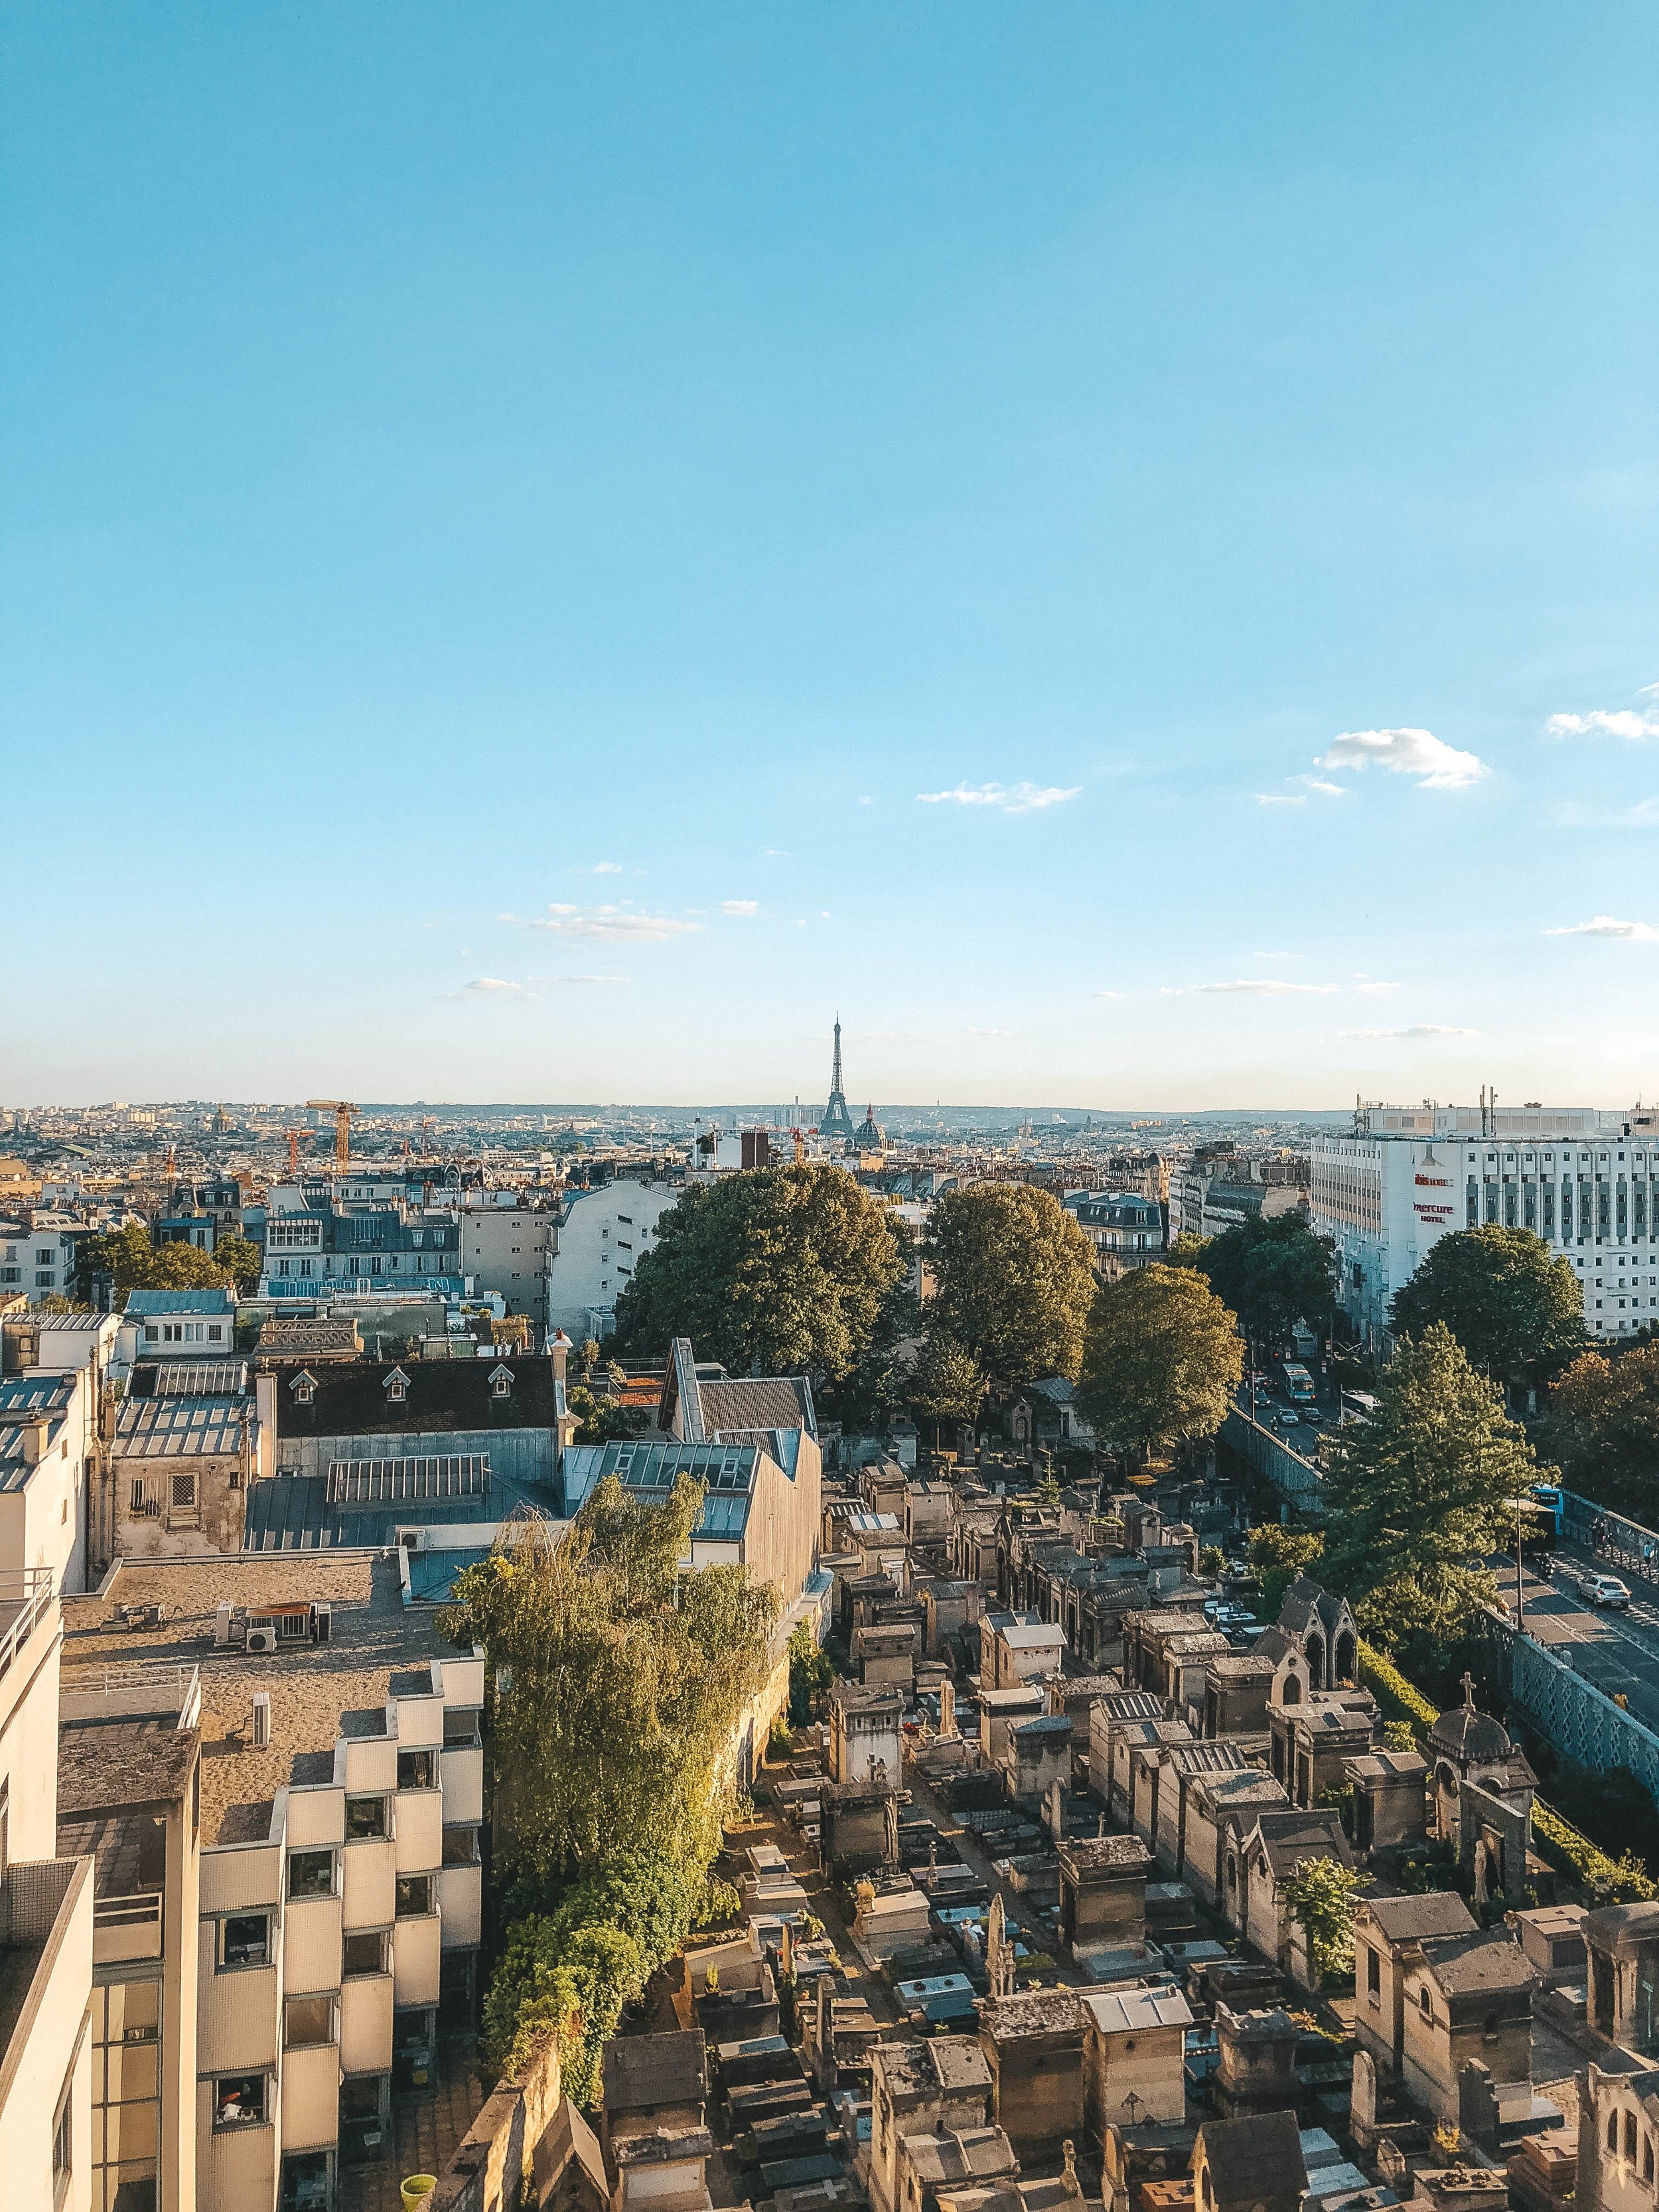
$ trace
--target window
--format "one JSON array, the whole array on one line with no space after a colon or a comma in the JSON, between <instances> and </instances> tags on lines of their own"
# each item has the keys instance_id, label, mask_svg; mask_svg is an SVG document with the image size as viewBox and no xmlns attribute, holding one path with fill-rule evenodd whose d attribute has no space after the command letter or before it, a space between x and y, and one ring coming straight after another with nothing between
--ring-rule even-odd
<instances>
[{"instance_id":1,"label":"window","mask_svg":"<svg viewBox=\"0 0 1659 2212\"><path fill-rule=\"evenodd\" d=\"M397 1785L399 1790L434 1788L437 1784L434 1753L429 1749L399 1751L398 1755Z\"/></svg>"},{"instance_id":2,"label":"window","mask_svg":"<svg viewBox=\"0 0 1659 2212\"><path fill-rule=\"evenodd\" d=\"M328 1898L334 1894L334 1856L331 1850L291 1851L289 1862L289 1895L291 1899Z\"/></svg>"},{"instance_id":3,"label":"window","mask_svg":"<svg viewBox=\"0 0 1659 2212\"><path fill-rule=\"evenodd\" d=\"M263 2073L243 2075L218 2077L214 2080L213 2114L215 2130L264 2123L267 2116L267 2078Z\"/></svg>"},{"instance_id":4,"label":"window","mask_svg":"<svg viewBox=\"0 0 1659 2212\"><path fill-rule=\"evenodd\" d=\"M288 2154L283 2158L279 2212L325 2212L333 2200L331 2167L331 2154L326 2148Z\"/></svg>"},{"instance_id":5,"label":"window","mask_svg":"<svg viewBox=\"0 0 1659 2212\"><path fill-rule=\"evenodd\" d=\"M1619 2119L1617 2112L1609 2113L1607 2127L1607 2148L1609 2153L1616 2154L1618 2149L1619 2134Z\"/></svg>"},{"instance_id":6,"label":"window","mask_svg":"<svg viewBox=\"0 0 1659 2212\"><path fill-rule=\"evenodd\" d=\"M347 1933L343 1940L343 1978L381 1974L386 1971L386 1938L383 1930L367 1933Z\"/></svg>"},{"instance_id":7,"label":"window","mask_svg":"<svg viewBox=\"0 0 1659 2212\"><path fill-rule=\"evenodd\" d=\"M432 1877L428 1875L399 1877L396 1883L396 1917L400 1917L427 1916L432 1910Z\"/></svg>"},{"instance_id":8,"label":"window","mask_svg":"<svg viewBox=\"0 0 1659 2212\"><path fill-rule=\"evenodd\" d=\"M1637 2154L1638 2130L1636 2118L1633 2112L1626 2112L1624 2116L1624 2158L1633 2164Z\"/></svg>"},{"instance_id":9,"label":"window","mask_svg":"<svg viewBox=\"0 0 1659 2212\"><path fill-rule=\"evenodd\" d=\"M61 2203L68 2191L72 2171L73 2135L73 2089L74 2072L72 2068L61 2092L54 2119L52 2136L52 2173L54 2203Z\"/></svg>"},{"instance_id":10,"label":"window","mask_svg":"<svg viewBox=\"0 0 1659 2212\"><path fill-rule=\"evenodd\" d=\"M386 1806L384 1796L349 1796L345 1802L345 1834L347 1842L371 1838L383 1838L387 1835Z\"/></svg>"},{"instance_id":11,"label":"window","mask_svg":"<svg viewBox=\"0 0 1659 2212\"><path fill-rule=\"evenodd\" d=\"M1432 2021L1432 2005L1430 1988L1425 1984L1419 1990L1419 2007L1423 2018Z\"/></svg>"},{"instance_id":12,"label":"window","mask_svg":"<svg viewBox=\"0 0 1659 2212\"><path fill-rule=\"evenodd\" d=\"M160 1340L160 1328L156 1324L146 1323L144 1332L146 1343L155 1343Z\"/></svg>"},{"instance_id":13,"label":"window","mask_svg":"<svg viewBox=\"0 0 1659 2212\"><path fill-rule=\"evenodd\" d=\"M270 1962L269 1914L264 1912L228 1917L219 1923L219 1967L223 1970L249 1966L264 1966Z\"/></svg>"},{"instance_id":14,"label":"window","mask_svg":"<svg viewBox=\"0 0 1659 2212\"><path fill-rule=\"evenodd\" d=\"M197 1506L197 1477L193 1472L186 1474L175 1474L171 1479L171 1504L173 1512L194 1513Z\"/></svg>"},{"instance_id":15,"label":"window","mask_svg":"<svg viewBox=\"0 0 1659 2212\"><path fill-rule=\"evenodd\" d=\"M1368 1997L1374 2002L1380 2002L1380 1960L1378 1953L1373 1948L1368 1948L1366 1954L1366 1988Z\"/></svg>"},{"instance_id":16,"label":"window","mask_svg":"<svg viewBox=\"0 0 1659 2212\"><path fill-rule=\"evenodd\" d=\"M287 1999L284 2008L284 2043L286 2048L317 2047L334 2042L334 2002L331 1995L325 1994Z\"/></svg>"},{"instance_id":17,"label":"window","mask_svg":"<svg viewBox=\"0 0 1659 2212\"><path fill-rule=\"evenodd\" d=\"M445 1867L473 1865L478 1863L477 1829L468 1826L444 1828L442 1838L442 1863Z\"/></svg>"},{"instance_id":18,"label":"window","mask_svg":"<svg viewBox=\"0 0 1659 2212\"><path fill-rule=\"evenodd\" d=\"M446 1748L474 1747L479 1742L478 1714L474 1710L453 1710L446 1709L444 1719L444 1741Z\"/></svg>"}]
</instances>

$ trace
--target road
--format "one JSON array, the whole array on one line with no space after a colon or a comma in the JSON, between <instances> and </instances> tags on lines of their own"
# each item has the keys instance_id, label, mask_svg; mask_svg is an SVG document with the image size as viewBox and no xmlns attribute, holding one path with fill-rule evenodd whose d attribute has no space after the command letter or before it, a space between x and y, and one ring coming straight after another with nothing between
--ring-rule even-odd
<instances>
[{"instance_id":1,"label":"road","mask_svg":"<svg viewBox=\"0 0 1659 2212\"><path fill-rule=\"evenodd\" d=\"M1525 1629L1539 1642L1551 1647L1570 1646L1574 1669L1610 1696L1623 1694L1635 1716L1659 1730L1659 1607L1653 1586L1631 1579L1632 1599L1628 1611L1593 1608L1578 1595L1575 1577L1583 1571L1613 1571L1583 1548L1564 1540L1555 1547L1556 1571L1544 1582L1528 1569L1522 1582ZM1514 1558L1494 1555L1489 1561L1514 1618L1516 1572Z\"/></svg>"}]
</instances>

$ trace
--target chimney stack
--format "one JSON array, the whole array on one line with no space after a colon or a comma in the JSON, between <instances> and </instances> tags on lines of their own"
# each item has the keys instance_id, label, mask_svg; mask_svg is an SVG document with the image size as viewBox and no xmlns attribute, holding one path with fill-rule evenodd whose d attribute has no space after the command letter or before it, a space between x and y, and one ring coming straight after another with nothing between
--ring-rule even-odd
<instances>
[{"instance_id":1,"label":"chimney stack","mask_svg":"<svg viewBox=\"0 0 1659 2212\"><path fill-rule=\"evenodd\" d=\"M21 1425L21 1439L25 1463L30 1466L38 1465L48 1451L50 1442L50 1420L45 1417L38 1417Z\"/></svg>"}]
</instances>

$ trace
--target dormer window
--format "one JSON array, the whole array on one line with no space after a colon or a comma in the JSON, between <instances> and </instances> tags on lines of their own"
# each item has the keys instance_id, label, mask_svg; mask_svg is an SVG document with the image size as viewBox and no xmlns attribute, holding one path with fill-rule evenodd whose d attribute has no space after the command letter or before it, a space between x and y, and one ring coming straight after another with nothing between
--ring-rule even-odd
<instances>
[{"instance_id":1,"label":"dormer window","mask_svg":"<svg viewBox=\"0 0 1659 2212\"><path fill-rule=\"evenodd\" d=\"M502 1364L493 1370L489 1378L493 1397L498 1400L505 1400L510 1397L514 1379L512 1371Z\"/></svg>"},{"instance_id":2,"label":"dormer window","mask_svg":"<svg viewBox=\"0 0 1659 2212\"><path fill-rule=\"evenodd\" d=\"M407 1399L410 1380L400 1368L396 1368L384 1380L388 1403L401 1404Z\"/></svg>"},{"instance_id":3,"label":"dormer window","mask_svg":"<svg viewBox=\"0 0 1659 2212\"><path fill-rule=\"evenodd\" d=\"M309 1406L313 1401L316 1390L316 1382L307 1371L301 1370L294 1379L290 1386L295 1401L300 1405Z\"/></svg>"}]
</instances>

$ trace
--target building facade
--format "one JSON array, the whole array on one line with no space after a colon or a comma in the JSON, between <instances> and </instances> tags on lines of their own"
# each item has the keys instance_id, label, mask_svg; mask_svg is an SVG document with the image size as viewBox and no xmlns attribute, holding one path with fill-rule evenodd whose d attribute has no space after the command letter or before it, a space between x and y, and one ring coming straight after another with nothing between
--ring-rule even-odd
<instances>
[{"instance_id":1,"label":"building facade","mask_svg":"<svg viewBox=\"0 0 1659 2212\"><path fill-rule=\"evenodd\" d=\"M1311 1148L1311 1226L1335 1245L1339 1305L1354 1334L1372 1349L1384 1342L1391 1302L1442 1235L1486 1224L1530 1230L1569 1260L1581 1284L1586 1334L1616 1338L1659 1319L1659 1117L1641 1111L1620 1116L1590 1109L1401 1108L1374 1106L1357 1109L1353 1131L1316 1138Z\"/></svg>"},{"instance_id":2,"label":"building facade","mask_svg":"<svg viewBox=\"0 0 1659 2212\"><path fill-rule=\"evenodd\" d=\"M1162 1259L1166 1246L1163 1208L1158 1201L1138 1194L1109 1191L1068 1194L1064 1201L1094 1249L1096 1270L1108 1284Z\"/></svg>"},{"instance_id":3,"label":"building facade","mask_svg":"<svg viewBox=\"0 0 1659 2212\"><path fill-rule=\"evenodd\" d=\"M665 1182L618 1180L593 1189L568 1192L549 1261L546 1319L549 1328L562 1328L574 1344L604 1338L614 1331L616 1299L628 1285L641 1257L655 1243L659 1218L683 1194L679 1187Z\"/></svg>"},{"instance_id":4,"label":"building facade","mask_svg":"<svg viewBox=\"0 0 1659 2212\"><path fill-rule=\"evenodd\" d=\"M538 1328L547 1326L549 1278L559 1242L559 1216L550 1198L509 1190L468 1190L459 1218L462 1266L480 1295L499 1294L508 1314L526 1316Z\"/></svg>"}]
</instances>

